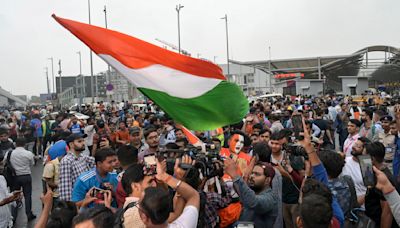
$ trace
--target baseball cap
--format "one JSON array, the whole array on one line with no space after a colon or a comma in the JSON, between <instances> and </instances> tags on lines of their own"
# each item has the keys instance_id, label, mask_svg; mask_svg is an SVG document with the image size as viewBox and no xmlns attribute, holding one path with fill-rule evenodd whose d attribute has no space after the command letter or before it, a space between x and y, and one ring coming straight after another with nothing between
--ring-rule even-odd
<instances>
[{"instance_id":1,"label":"baseball cap","mask_svg":"<svg viewBox=\"0 0 400 228\"><path fill-rule=\"evenodd\" d=\"M74 141L75 140L83 138L86 138L87 136L87 134L83 134L79 133L81 134L73 133L75 134L72 134L65 139L67 140L65 140L67 144Z\"/></svg>"},{"instance_id":2,"label":"baseball cap","mask_svg":"<svg viewBox=\"0 0 400 228\"><path fill-rule=\"evenodd\" d=\"M381 116L380 121L387 121L391 122L393 119L391 116L387 115L382 117Z\"/></svg>"},{"instance_id":3,"label":"baseball cap","mask_svg":"<svg viewBox=\"0 0 400 228\"><path fill-rule=\"evenodd\" d=\"M97 124L98 126L103 125L104 127L105 123L102 119L101 119L97 121Z\"/></svg>"}]
</instances>

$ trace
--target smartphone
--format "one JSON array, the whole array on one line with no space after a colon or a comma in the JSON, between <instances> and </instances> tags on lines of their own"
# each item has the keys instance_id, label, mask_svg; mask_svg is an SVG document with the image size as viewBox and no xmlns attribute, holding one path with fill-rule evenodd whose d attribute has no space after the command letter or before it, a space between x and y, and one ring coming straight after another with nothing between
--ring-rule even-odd
<instances>
[{"instance_id":1,"label":"smartphone","mask_svg":"<svg viewBox=\"0 0 400 228\"><path fill-rule=\"evenodd\" d=\"M376 179L374 174L372 161L370 155L361 155L357 157L359 161L361 171L363 180L365 186L370 187L374 187L376 184Z\"/></svg>"},{"instance_id":2,"label":"smartphone","mask_svg":"<svg viewBox=\"0 0 400 228\"><path fill-rule=\"evenodd\" d=\"M239 221L236 227L239 228L254 228L254 223L250 222L243 222Z\"/></svg>"},{"instance_id":3,"label":"smartphone","mask_svg":"<svg viewBox=\"0 0 400 228\"><path fill-rule=\"evenodd\" d=\"M13 195L20 194L24 191L21 190L16 190L12 192Z\"/></svg>"},{"instance_id":4,"label":"smartphone","mask_svg":"<svg viewBox=\"0 0 400 228\"><path fill-rule=\"evenodd\" d=\"M99 199L104 199L104 190L96 187L95 186L92 190L91 195L93 197L95 197Z\"/></svg>"},{"instance_id":5,"label":"smartphone","mask_svg":"<svg viewBox=\"0 0 400 228\"><path fill-rule=\"evenodd\" d=\"M149 155L144 156L144 162L145 166L155 166L157 164L156 161L156 156L153 154Z\"/></svg>"},{"instance_id":6,"label":"smartphone","mask_svg":"<svg viewBox=\"0 0 400 228\"><path fill-rule=\"evenodd\" d=\"M304 136L302 136L301 137L300 132L304 132L303 124L302 119L302 115L293 115L292 118L292 123L295 136L296 139L299 140L303 140L304 138Z\"/></svg>"}]
</instances>

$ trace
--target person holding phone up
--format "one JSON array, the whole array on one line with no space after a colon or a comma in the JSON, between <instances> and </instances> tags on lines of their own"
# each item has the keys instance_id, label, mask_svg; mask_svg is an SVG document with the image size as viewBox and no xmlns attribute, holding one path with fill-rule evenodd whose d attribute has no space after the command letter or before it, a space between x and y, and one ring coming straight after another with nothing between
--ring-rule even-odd
<instances>
[{"instance_id":1,"label":"person holding phone up","mask_svg":"<svg viewBox=\"0 0 400 228\"><path fill-rule=\"evenodd\" d=\"M391 212L389 204L386 200L382 191L375 187L376 179L373 175L373 173L369 174L373 177L369 178L367 171L365 174L363 173L364 180L367 190L365 197L365 204L366 214L377 226L382 227L398 227L394 221L393 216ZM366 154L370 156L373 166L384 173L394 187L395 186L399 191L398 184L393 175L389 169L384 163L385 152L385 148L383 144L379 142L375 142L366 145L365 150ZM372 183L365 181L372 178Z\"/></svg>"},{"instance_id":2,"label":"person holding phone up","mask_svg":"<svg viewBox=\"0 0 400 228\"><path fill-rule=\"evenodd\" d=\"M110 191L114 194L118 184L117 175L115 172L113 172L115 164L117 160L117 156L113 149L108 148L104 148L97 151L95 155L95 159L96 167L92 169L81 174L77 179L74 185L72 193L71 201L75 202L78 207L92 207L96 204L93 203L104 204L105 196L105 191ZM112 206L116 208L117 207L115 199L112 202Z\"/></svg>"},{"instance_id":3,"label":"person holding phone up","mask_svg":"<svg viewBox=\"0 0 400 228\"><path fill-rule=\"evenodd\" d=\"M384 172L375 167L373 167L377 181L376 185L375 187L380 190L383 194L390 207L392 213L397 223L397 225L400 225L400 196L396 189L392 184Z\"/></svg>"}]
</instances>

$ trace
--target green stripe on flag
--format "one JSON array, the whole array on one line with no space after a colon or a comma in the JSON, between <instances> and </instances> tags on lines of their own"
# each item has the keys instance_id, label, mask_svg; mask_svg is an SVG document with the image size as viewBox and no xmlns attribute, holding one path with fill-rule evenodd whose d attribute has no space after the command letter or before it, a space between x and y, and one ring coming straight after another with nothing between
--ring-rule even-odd
<instances>
[{"instance_id":1,"label":"green stripe on flag","mask_svg":"<svg viewBox=\"0 0 400 228\"><path fill-rule=\"evenodd\" d=\"M213 130L220 127L240 122L247 113L249 106L248 101L240 88L236 84L225 81L221 81L216 87L199 97L187 99L170 96L164 92L156 91L151 89L139 88L141 92L152 100L172 118L177 122L180 123L191 130Z\"/></svg>"}]
</instances>

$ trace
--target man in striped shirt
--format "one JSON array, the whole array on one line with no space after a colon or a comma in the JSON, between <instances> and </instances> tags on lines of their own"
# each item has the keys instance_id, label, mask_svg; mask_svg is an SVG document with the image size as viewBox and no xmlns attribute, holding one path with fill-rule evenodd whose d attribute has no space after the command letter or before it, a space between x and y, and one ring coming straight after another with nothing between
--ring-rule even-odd
<instances>
[{"instance_id":1,"label":"man in striped shirt","mask_svg":"<svg viewBox=\"0 0 400 228\"><path fill-rule=\"evenodd\" d=\"M60 167L60 183L59 187L60 199L61 200L71 201L72 190L75 182L79 175L89 170L95 166L94 158L81 153L85 150L85 143L84 139L87 135L77 134L72 134L65 140L69 148L69 151L65 157L61 160Z\"/></svg>"}]
</instances>

